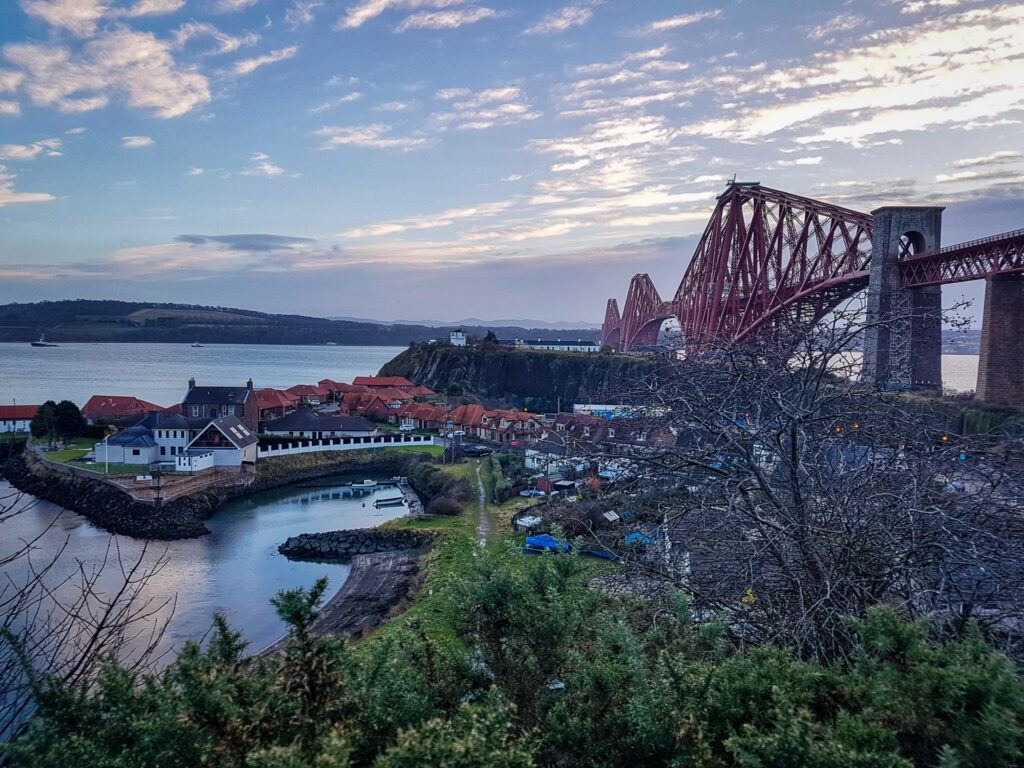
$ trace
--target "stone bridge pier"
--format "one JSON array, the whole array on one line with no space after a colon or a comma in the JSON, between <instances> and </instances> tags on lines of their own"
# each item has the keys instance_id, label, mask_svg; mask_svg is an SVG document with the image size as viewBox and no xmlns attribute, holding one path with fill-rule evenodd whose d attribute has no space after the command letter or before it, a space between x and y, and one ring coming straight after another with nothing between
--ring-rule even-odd
<instances>
[{"instance_id":1,"label":"stone bridge pier","mask_svg":"<svg viewBox=\"0 0 1024 768\"><path fill-rule=\"evenodd\" d=\"M978 399L988 404L1020 407L1024 405L1024 275L1017 273L995 275L986 280L983 326L976 393Z\"/></svg>"},{"instance_id":2,"label":"stone bridge pier","mask_svg":"<svg viewBox=\"0 0 1024 768\"><path fill-rule=\"evenodd\" d=\"M937 389L941 387L941 285L917 288L900 288L900 261L914 255L941 248L941 222L943 207L887 206L872 211L872 249L867 306L868 327L865 339L863 379L885 389Z\"/></svg>"}]
</instances>

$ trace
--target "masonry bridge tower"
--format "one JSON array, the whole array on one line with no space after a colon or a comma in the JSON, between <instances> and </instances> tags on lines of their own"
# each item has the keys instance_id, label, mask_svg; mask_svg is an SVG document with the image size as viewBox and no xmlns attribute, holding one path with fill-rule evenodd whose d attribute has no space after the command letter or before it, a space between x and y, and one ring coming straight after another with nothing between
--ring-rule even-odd
<instances>
[{"instance_id":1,"label":"masonry bridge tower","mask_svg":"<svg viewBox=\"0 0 1024 768\"><path fill-rule=\"evenodd\" d=\"M900 264L917 255L941 249L942 207L889 207L872 210L872 243L868 292L868 327L865 340L863 377L887 389L937 389L941 387L941 285L918 287L903 287Z\"/></svg>"}]
</instances>

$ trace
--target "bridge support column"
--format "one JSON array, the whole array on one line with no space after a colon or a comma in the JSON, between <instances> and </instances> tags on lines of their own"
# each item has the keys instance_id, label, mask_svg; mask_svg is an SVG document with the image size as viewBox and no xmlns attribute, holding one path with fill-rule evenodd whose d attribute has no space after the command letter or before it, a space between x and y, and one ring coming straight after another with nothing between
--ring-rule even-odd
<instances>
[{"instance_id":1,"label":"bridge support column","mask_svg":"<svg viewBox=\"0 0 1024 768\"><path fill-rule=\"evenodd\" d=\"M983 402L995 405L1024 407L1024 277L1020 274L996 275L986 281L984 315L976 395Z\"/></svg>"},{"instance_id":2,"label":"bridge support column","mask_svg":"<svg viewBox=\"0 0 1024 768\"><path fill-rule=\"evenodd\" d=\"M868 327L865 340L862 379L884 389L936 389L941 387L941 286L907 289L900 288L899 261L915 254L940 248L942 207L903 207L882 207L872 212L872 250L868 296Z\"/></svg>"}]
</instances>

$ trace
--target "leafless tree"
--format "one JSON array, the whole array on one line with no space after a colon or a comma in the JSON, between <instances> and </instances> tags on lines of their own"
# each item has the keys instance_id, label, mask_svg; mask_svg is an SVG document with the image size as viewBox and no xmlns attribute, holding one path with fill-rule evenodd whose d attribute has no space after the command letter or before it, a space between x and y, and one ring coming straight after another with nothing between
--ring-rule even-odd
<instances>
[{"instance_id":1,"label":"leafless tree","mask_svg":"<svg viewBox=\"0 0 1024 768\"><path fill-rule=\"evenodd\" d=\"M174 607L172 601L156 599L146 594L146 584L165 566L165 556L153 557L146 545L134 556L123 556L116 537L111 536L101 562L84 562L70 551L67 537L56 548L48 534L57 522L58 515L28 540L10 542L10 549L0 556L0 656L0 738L7 739L16 733L32 711L36 687L51 681L66 686L88 685L104 661L115 657L127 669L142 671L161 665L161 641ZM29 514L36 501L14 491L0 498L0 541L6 524L19 515Z\"/></svg>"},{"instance_id":2,"label":"leafless tree","mask_svg":"<svg viewBox=\"0 0 1024 768\"><path fill-rule=\"evenodd\" d=\"M1001 638L1020 637L1024 600L1019 588L1024 571L1022 505L1024 498L1024 442L1014 437L963 436L953 433L957 408L939 399L881 391L857 380L863 313L840 311L813 327L779 324L774 333L740 344L709 345L683 360L665 362L657 374L606 396L634 407L627 431L671 436L666 446L621 439L590 447L603 460L613 459L632 468L628 492L657 495L648 551L632 560L631 573L670 581L691 596L698 615L723 617L739 640L794 645L806 658L841 659L854 644L849 620L873 603L887 602L912 615L932 615L948 632L962 631L968 618L977 618Z\"/></svg>"}]
</instances>

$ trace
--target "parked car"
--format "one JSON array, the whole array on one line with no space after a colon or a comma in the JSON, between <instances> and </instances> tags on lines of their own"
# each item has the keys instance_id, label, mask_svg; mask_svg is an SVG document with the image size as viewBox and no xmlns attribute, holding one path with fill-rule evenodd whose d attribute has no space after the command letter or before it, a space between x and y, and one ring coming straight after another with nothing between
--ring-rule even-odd
<instances>
[{"instance_id":1,"label":"parked car","mask_svg":"<svg viewBox=\"0 0 1024 768\"><path fill-rule=\"evenodd\" d=\"M410 424L403 424L399 427L399 431L404 432L410 432L414 431L414 426Z\"/></svg>"}]
</instances>

